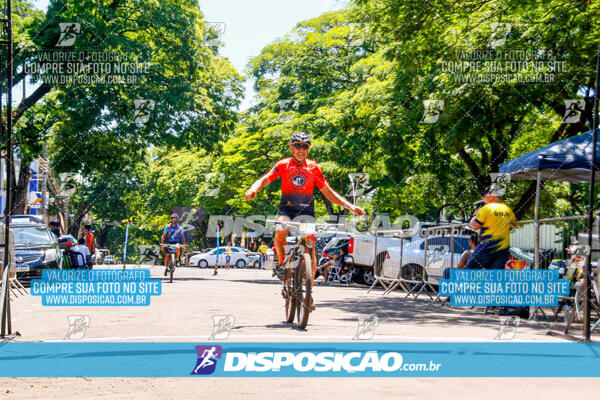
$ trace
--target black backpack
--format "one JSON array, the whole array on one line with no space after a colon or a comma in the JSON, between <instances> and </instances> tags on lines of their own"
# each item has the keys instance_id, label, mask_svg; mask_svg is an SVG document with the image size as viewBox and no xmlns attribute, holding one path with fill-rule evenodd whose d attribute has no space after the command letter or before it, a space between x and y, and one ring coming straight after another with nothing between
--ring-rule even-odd
<instances>
[{"instance_id":1,"label":"black backpack","mask_svg":"<svg viewBox=\"0 0 600 400\"><path fill-rule=\"evenodd\" d=\"M72 268L86 268L87 266L87 262L85 257L83 253L71 250L69 253L69 259L71 267Z\"/></svg>"}]
</instances>

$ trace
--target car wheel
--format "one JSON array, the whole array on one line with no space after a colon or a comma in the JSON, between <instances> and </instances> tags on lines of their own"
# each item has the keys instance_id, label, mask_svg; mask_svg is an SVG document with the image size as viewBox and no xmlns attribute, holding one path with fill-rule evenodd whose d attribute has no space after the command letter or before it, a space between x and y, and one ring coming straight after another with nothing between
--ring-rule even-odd
<instances>
[{"instance_id":1,"label":"car wheel","mask_svg":"<svg viewBox=\"0 0 600 400\"><path fill-rule=\"evenodd\" d=\"M366 285L371 286L375 280L373 270L369 269L364 269L362 275L363 281Z\"/></svg>"},{"instance_id":2,"label":"car wheel","mask_svg":"<svg viewBox=\"0 0 600 400\"><path fill-rule=\"evenodd\" d=\"M415 281L423 281L423 266L416 264L407 264L402 267L401 275L403 279Z\"/></svg>"},{"instance_id":3,"label":"car wheel","mask_svg":"<svg viewBox=\"0 0 600 400\"><path fill-rule=\"evenodd\" d=\"M238 260L235 265L236 265L236 268L241 269L245 268L246 264L247 263L243 260Z\"/></svg>"},{"instance_id":4,"label":"car wheel","mask_svg":"<svg viewBox=\"0 0 600 400\"><path fill-rule=\"evenodd\" d=\"M206 260L200 260L198 264L199 269L200 268L204 268L203 269L208 267L208 264Z\"/></svg>"},{"instance_id":5,"label":"car wheel","mask_svg":"<svg viewBox=\"0 0 600 400\"><path fill-rule=\"evenodd\" d=\"M253 269L254 267L255 269L259 268L259 263L258 261L254 261L253 265Z\"/></svg>"}]
</instances>

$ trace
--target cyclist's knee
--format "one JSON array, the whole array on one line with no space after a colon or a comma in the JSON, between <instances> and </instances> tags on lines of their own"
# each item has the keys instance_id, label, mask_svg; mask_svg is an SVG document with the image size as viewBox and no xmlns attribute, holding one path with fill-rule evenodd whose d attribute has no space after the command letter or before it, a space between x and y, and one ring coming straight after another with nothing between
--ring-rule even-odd
<instances>
[{"instance_id":1,"label":"cyclist's knee","mask_svg":"<svg viewBox=\"0 0 600 400\"><path fill-rule=\"evenodd\" d=\"M277 229L275 233L275 240L278 241L285 240L287 236L289 230L281 230Z\"/></svg>"}]
</instances>

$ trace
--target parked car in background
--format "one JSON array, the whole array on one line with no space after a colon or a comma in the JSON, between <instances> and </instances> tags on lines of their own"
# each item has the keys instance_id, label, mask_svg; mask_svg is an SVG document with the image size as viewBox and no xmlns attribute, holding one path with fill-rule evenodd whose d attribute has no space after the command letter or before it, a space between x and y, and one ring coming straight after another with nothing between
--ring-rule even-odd
<instances>
[{"instance_id":1,"label":"parked car in background","mask_svg":"<svg viewBox=\"0 0 600 400\"><path fill-rule=\"evenodd\" d=\"M71 242L74 244L77 244L77 242L76 238L69 234L64 234L66 235L60 235L60 237L58 239L59 246L62 248L65 247L64 244L70 241Z\"/></svg>"},{"instance_id":2,"label":"parked car in background","mask_svg":"<svg viewBox=\"0 0 600 400\"><path fill-rule=\"evenodd\" d=\"M245 250L249 253L247 265L253 268L259 268L260 262L260 253L258 252L252 252L246 249L243 250Z\"/></svg>"},{"instance_id":3,"label":"parked car in background","mask_svg":"<svg viewBox=\"0 0 600 400\"><path fill-rule=\"evenodd\" d=\"M225 253L226 247L213 248L207 252L196 254L190 257L189 262L190 266L197 266L200 268L204 268L211 267L216 265L220 266L224 266L226 262ZM244 268L251 262L256 261L251 257L252 253L245 249L240 247L231 247L231 256L230 265L239 268Z\"/></svg>"},{"instance_id":4,"label":"parked car in background","mask_svg":"<svg viewBox=\"0 0 600 400\"><path fill-rule=\"evenodd\" d=\"M419 238L405 244L402 248L399 246L394 246L387 248L382 266L382 272L383 276L394 279L400 277L409 280L421 280L425 271L425 280L435 285L437 285L443 274L444 268L456 267L460 259L461 254L466 250L470 249L469 242L469 236L462 235L454 237L454 247L451 254L451 236L436 236L427 238L427 250L425 251L426 238Z\"/></svg>"},{"instance_id":5,"label":"parked car in background","mask_svg":"<svg viewBox=\"0 0 600 400\"><path fill-rule=\"evenodd\" d=\"M394 237L378 236L376 241L375 235L365 234L354 234L349 239L348 254L346 257L345 262L353 267L355 280L360 283L364 283L370 286L374 281L374 274L373 267L376 259L382 258L386 249L393 246L399 246L403 240L398 237ZM377 249L375 249L375 243L377 243Z\"/></svg>"},{"instance_id":6,"label":"parked car in background","mask_svg":"<svg viewBox=\"0 0 600 400\"><path fill-rule=\"evenodd\" d=\"M116 260L115 260L114 256L110 255L106 255L103 259L102 263L106 265L109 265L116 264Z\"/></svg>"},{"instance_id":7,"label":"parked car in background","mask_svg":"<svg viewBox=\"0 0 600 400\"><path fill-rule=\"evenodd\" d=\"M11 223L10 227L14 234L15 253L17 278L21 281L27 281L33 278L41 277L43 269L54 269L61 268L61 262L62 254L59 248L56 237L50 230L47 225L43 223L37 217L26 215L16 215L11 217Z\"/></svg>"}]
</instances>

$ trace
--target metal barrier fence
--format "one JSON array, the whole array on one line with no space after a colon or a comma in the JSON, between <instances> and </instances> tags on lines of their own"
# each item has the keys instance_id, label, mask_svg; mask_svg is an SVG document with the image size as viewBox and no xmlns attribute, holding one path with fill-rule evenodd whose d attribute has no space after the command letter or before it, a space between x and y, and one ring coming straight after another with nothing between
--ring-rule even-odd
<instances>
[{"instance_id":1,"label":"metal barrier fence","mask_svg":"<svg viewBox=\"0 0 600 400\"><path fill-rule=\"evenodd\" d=\"M416 299L421 293L426 293L433 299L432 295L437 293L434 287L443 276L444 268L453 268L458 264L458 260L463 251L469 249L468 240L470 231L467 224L452 224L433 227L391 230L381 230L375 232L374 261L374 273L375 281L369 291L379 284L383 286L386 294L399 287L407 293L407 297L412 296ZM389 239L396 239L393 246L385 246L386 242L393 242ZM399 238L401 245L397 244Z\"/></svg>"},{"instance_id":2,"label":"metal barrier fence","mask_svg":"<svg viewBox=\"0 0 600 400\"><path fill-rule=\"evenodd\" d=\"M470 249L469 236L473 232L468 224L449 224L434 227L375 231L374 262L373 266L375 281L367 293L380 283L384 289L384 295L399 287L407 293L407 297L413 295L416 299L423 291L429 295L437 293L435 287L444 276L444 270L448 268L456 268L463 252ZM564 259L569 257L566 250L578 237L581 244L587 244L586 216L571 216L566 217L541 219L537 222L528 220L518 222L517 227L511 231L511 257L517 262L512 264L512 268L548 268L552 260L556 258ZM596 234L595 250L600 248Z\"/></svg>"},{"instance_id":3,"label":"metal barrier fence","mask_svg":"<svg viewBox=\"0 0 600 400\"><path fill-rule=\"evenodd\" d=\"M587 244L587 216L570 216L564 217L540 219L538 223L532 220L520 221L517 227L511 231L511 247L519 249L532 255L531 268L547 268L547 262L548 258L559 258L563 259L568 258L567 249L574 241L579 239L580 244ZM597 242L593 248L599 248Z\"/></svg>"}]
</instances>

